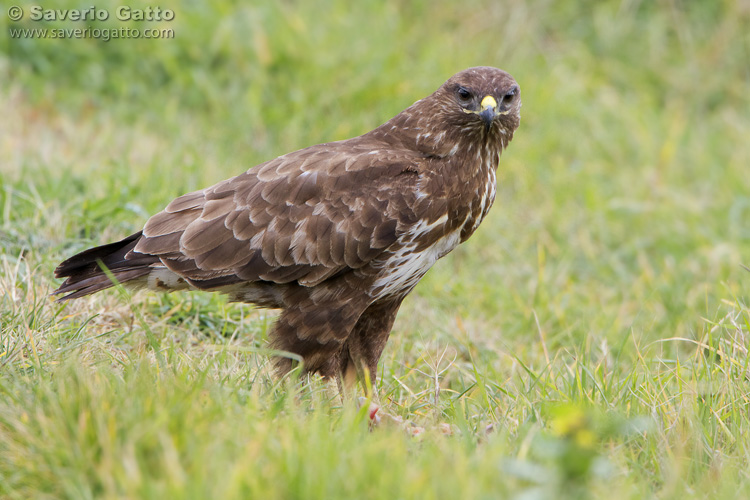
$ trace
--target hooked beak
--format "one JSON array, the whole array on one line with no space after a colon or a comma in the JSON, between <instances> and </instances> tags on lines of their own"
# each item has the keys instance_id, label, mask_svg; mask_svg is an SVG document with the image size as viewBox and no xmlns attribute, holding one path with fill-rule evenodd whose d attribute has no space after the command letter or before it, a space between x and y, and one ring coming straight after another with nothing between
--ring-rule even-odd
<instances>
[{"instance_id":1,"label":"hooked beak","mask_svg":"<svg viewBox=\"0 0 750 500\"><path fill-rule=\"evenodd\" d=\"M495 117L497 116L497 102L493 97L488 95L483 98L480 105L481 109L479 115L483 122L485 126L486 130L489 130Z\"/></svg>"}]
</instances>

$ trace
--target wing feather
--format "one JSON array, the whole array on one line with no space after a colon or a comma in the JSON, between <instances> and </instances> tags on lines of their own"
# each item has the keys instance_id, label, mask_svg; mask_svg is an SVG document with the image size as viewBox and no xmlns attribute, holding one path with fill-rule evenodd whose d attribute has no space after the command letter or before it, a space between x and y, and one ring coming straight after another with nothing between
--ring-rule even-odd
<instances>
[{"instance_id":1,"label":"wing feather","mask_svg":"<svg viewBox=\"0 0 750 500\"><path fill-rule=\"evenodd\" d=\"M361 268L395 243L408 226L408 219L413 215L419 175L402 176L403 171L418 172L419 160L410 153L366 154L376 148L369 146L352 147L351 141L316 146L280 157L206 189L180 196L148 221L134 251L159 257L166 266L199 287L210 287L233 282L262 280L278 283L296 281L310 287L341 272Z\"/></svg>"}]
</instances>

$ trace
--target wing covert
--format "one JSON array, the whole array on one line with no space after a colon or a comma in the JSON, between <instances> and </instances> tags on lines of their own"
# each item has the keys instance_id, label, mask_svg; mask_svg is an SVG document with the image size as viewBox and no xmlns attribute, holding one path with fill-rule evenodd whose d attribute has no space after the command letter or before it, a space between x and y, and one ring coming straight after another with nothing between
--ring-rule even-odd
<instances>
[{"instance_id":1,"label":"wing covert","mask_svg":"<svg viewBox=\"0 0 750 500\"><path fill-rule=\"evenodd\" d=\"M364 266L397 241L399 235L415 221L416 188L419 178L415 163L419 161L405 153L401 156L390 154L386 163L378 154L368 154L373 148L341 148L336 143L317 146L286 155L253 168L242 174L203 190L182 195L171 202L165 209L148 220L134 252L158 256L165 265L201 289L243 281L298 282L307 286L313 286L338 273Z\"/></svg>"}]
</instances>

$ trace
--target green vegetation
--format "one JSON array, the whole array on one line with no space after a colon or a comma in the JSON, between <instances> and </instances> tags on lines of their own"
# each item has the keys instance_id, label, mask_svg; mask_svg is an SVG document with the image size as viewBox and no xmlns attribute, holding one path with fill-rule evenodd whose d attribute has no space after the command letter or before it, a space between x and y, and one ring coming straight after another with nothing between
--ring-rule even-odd
<instances>
[{"instance_id":1,"label":"green vegetation","mask_svg":"<svg viewBox=\"0 0 750 500\"><path fill-rule=\"evenodd\" d=\"M112 13L107 21L10 21L4 5L0 25L0 499L152 498L157 499L390 498L740 498L750 496L750 307L750 208L750 8L747 2L623 2L400 1L208 2L164 0L157 6L175 11L175 21L131 24L115 19L116 1L95 4ZM105 293L59 306L49 299L55 264L75 251L133 233L174 196L222 180L264 160L312 144L357 135L377 126L463 68L482 64L505 68L520 82L524 104L521 128L500 163L497 205L473 239L437 264L405 303L381 363L377 391L384 410L428 429L416 438L393 426L369 430L366 416L319 380L276 380L271 374L264 342L274 315L206 294ZM174 39L11 39L12 28L173 28ZM60 1L53 8L88 8L74 1ZM442 435L439 423L452 426L452 436ZM156 6L136 0L132 8Z\"/></svg>"}]
</instances>

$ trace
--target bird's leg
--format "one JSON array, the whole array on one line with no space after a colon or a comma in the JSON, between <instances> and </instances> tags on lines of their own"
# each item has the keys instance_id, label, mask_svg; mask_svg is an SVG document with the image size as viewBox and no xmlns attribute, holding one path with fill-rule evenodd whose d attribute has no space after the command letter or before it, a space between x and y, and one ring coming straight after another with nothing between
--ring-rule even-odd
<instances>
[{"instance_id":1,"label":"bird's leg","mask_svg":"<svg viewBox=\"0 0 750 500\"><path fill-rule=\"evenodd\" d=\"M356 369L349 363L336 375L336 385L338 389L338 395L341 399L342 404L346 405L348 400L349 401L353 399L356 391L357 375Z\"/></svg>"},{"instance_id":2,"label":"bird's leg","mask_svg":"<svg viewBox=\"0 0 750 500\"><path fill-rule=\"evenodd\" d=\"M330 290L323 288L309 290L304 287L290 287L282 299L285 306L270 335L272 348L290 352L302 358L304 372L317 373L329 379L339 376L344 345L359 317L367 305L367 299L365 295L355 296L344 302L339 301L336 289ZM277 371L281 374L288 372L294 365L290 358L278 357L276 361Z\"/></svg>"},{"instance_id":3,"label":"bird's leg","mask_svg":"<svg viewBox=\"0 0 750 500\"><path fill-rule=\"evenodd\" d=\"M342 349L340 367L341 373L340 377L342 390L346 397L354 393L357 380L361 382L369 402L376 398L375 385L378 361L387 341L401 302L400 298L373 303L362 313ZM379 407L375 403L371 403L370 421L375 425Z\"/></svg>"},{"instance_id":4,"label":"bird's leg","mask_svg":"<svg viewBox=\"0 0 750 500\"><path fill-rule=\"evenodd\" d=\"M357 379L361 382L367 397L357 398L358 407L367 406L367 414L371 426L393 426L402 429L412 436L417 436L423 433L426 429L404 420L399 416L390 414L381 407L374 387L378 361L386 344L402 298L374 302L363 312L345 343L341 354L339 382L343 397L349 398L353 394Z\"/></svg>"},{"instance_id":5,"label":"bird's leg","mask_svg":"<svg viewBox=\"0 0 750 500\"><path fill-rule=\"evenodd\" d=\"M344 345L342 355L342 370L349 371L354 370L355 377L367 385L375 383L378 361L386 344L402 299L403 298L383 300L372 303L359 317ZM371 387L365 387L366 391Z\"/></svg>"},{"instance_id":6,"label":"bird's leg","mask_svg":"<svg viewBox=\"0 0 750 500\"><path fill-rule=\"evenodd\" d=\"M348 363L344 369L342 373L340 379L339 377L342 392L348 396L354 394L358 377L357 376L357 370L353 363Z\"/></svg>"}]
</instances>

